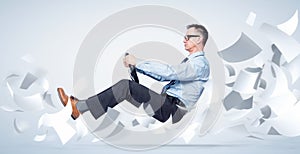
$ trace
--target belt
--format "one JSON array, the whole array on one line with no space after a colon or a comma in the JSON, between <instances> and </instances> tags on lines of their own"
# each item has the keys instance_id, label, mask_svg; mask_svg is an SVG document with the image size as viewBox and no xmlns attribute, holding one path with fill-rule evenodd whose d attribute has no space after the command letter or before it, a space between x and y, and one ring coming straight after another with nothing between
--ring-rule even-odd
<instances>
[{"instance_id":1,"label":"belt","mask_svg":"<svg viewBox=\"0 0 300 154\"><path fill-rule=\"evenodd\" d=\"M166 95L170 98L171 98L173 103L174 103L179 107L185 109L187 109L184 103L176 97L175 97L168 95Z\"/></svg>"},{"instance_id":2,"label":"belt","mask_svg":"<svg viewBox=\"0 0 300 154\"><path fill-rule=\"evenodd\" d=\"M185 104L177 98L175 98L175 104L181 107L186 108Z\"/></svg>"}]
</instances>

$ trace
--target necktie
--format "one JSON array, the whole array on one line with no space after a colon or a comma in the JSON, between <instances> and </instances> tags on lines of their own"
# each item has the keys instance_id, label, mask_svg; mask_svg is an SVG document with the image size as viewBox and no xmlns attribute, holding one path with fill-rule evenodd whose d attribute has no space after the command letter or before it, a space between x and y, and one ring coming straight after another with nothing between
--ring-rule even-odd
<instances>
[{"instance_id":1,"label":"necktie","mask_svg":"<svg viewBox=\"0 0 300 154\"><path fill-rule=\"evenodd\" d=\"M184 63L188 61L188 58L187 57L184 59L183 60L181 63Z\"/></svg>"},{"instance_id":2,"label":"necktie","mask_svg":"<svg viewBox=\"0 0 300 154\"><path fill-rule=\"evenodd\" d=\"M162 93L165 93L170 87L176 83L176 80L171 80L168 84L163 87ZM187 62L188 60L187 56L184 60L183 58L183 62L182 60L181 64Z\"/></svg>"}]
</instances>

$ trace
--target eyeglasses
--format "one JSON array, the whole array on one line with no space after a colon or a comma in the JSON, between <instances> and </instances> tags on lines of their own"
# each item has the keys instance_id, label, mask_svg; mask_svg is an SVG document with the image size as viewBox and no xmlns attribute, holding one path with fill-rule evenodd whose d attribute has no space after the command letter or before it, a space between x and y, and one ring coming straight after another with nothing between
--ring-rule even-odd
<instances>
[{"instance_id":1,"label":"eyeglasses","mask_svg":"<svg viewBox=\"0 0 300 154\"><path fill-rule=\"evenodd\" d=\"M191 37L200 37L200 35L185 35L184 38L187 42Z\"/></svg>"}]
</instances>

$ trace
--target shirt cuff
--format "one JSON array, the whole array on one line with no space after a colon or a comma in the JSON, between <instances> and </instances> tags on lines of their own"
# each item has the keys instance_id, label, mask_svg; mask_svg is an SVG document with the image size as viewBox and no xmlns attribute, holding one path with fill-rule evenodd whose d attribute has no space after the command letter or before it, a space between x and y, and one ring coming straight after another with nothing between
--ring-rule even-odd
<instances>
[{"instance_id":1,"label":"shirt cuff","mask_svg":"<svg viewBox=\"0 0 300 154\"><path fill-rule=\"evenodd\" d=\"M144 60L139 58L136 58L136 67L139 67L137 66L144 62Z\"/></svg>"}]
</instances>

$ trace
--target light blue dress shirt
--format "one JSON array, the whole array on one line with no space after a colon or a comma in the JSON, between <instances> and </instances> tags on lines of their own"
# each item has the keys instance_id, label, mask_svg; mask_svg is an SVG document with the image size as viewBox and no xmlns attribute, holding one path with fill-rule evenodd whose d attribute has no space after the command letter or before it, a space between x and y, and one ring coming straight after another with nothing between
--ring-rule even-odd
<instances>
[{"instance_id":1,"label":"light blue dress shirt","mask_svg":"<svg viewBox=\"0 0 300 154\"><path fill-rule=\"evenodd\" d=\"M202 93L204 89L203 85L209 78L210 70L208 60L205 58L203 50L189 55L187 61L183 63L176 65L171 65L156 61L151 60L145 60L141 61L136 64L136 68L138 72L146 75L158 81L170 81L175 80L172 85L168 84L163 88L162 93L166 93L171 96L176 97L184 103L187 108L192 108L198 100Z\"/></svg>"}]
</instances>

